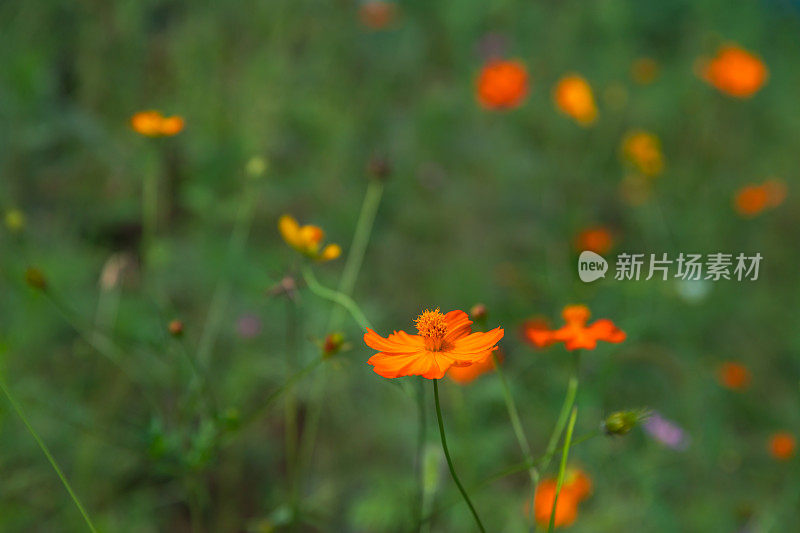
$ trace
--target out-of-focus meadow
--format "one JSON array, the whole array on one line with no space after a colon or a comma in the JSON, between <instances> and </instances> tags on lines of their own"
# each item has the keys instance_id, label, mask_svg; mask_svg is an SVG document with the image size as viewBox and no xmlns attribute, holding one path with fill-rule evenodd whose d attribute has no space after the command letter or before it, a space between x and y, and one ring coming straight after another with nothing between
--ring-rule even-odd
<instances>
[{"instance_id":1,"label":"out-of-focus meadow","mask_svg":"<svg viewBox=\"0 0 800 533\"><path fill-rule=\"evenodd\" d=\"M574 355L560 346L536 349L521 334L532 317L560 327L562 307L580 302L627 333L627 339L582 354L574 436L588 436L569 451L569 463L591 478L591 493L581 504L570 531L794 532L800 522L800 468L793 444L800 431L798 164L800 61L800 6L779 0L457 2L255 1L217 2L11 0L0 7L0 377L100 531L351 531L355 532L472 531L475 525L451 478L441 450L430 384L420 376L389 380L373 372L362 328L344 308L308 288L308 268L321 286L349 293L377 332L414 331L413 319L426 308L463 309L485 303L488 327L504 327L502 367L535 458L544 454L565 394ZM499 375L490 371L468 384L440 380L442 407L452 459L488 531L527 531L530 484L525 470L495 477L524 459L511 425ZM6 397L0 401L0 531L86 531L87 523ZM575 265L582 249L596 249L613 263L616 253L761 253L763 260L757 281L614 280L579 281ZM277 222L284 213L325 230L325 242L341 245L341 257L311 264L283 241ZM609 413L648 408L652 417L622 437L597 433ZM560 469L557 457L541 476L552 479ZM153 108L170 118L136 114ZM412 397L424 390L422 412Z\"/></svg>"}]
</instances>

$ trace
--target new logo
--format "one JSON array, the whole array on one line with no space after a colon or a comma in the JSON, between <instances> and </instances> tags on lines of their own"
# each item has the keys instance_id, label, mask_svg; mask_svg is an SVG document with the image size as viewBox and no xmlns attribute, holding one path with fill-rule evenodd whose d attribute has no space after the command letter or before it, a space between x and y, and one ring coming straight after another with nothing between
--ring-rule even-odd
<instances>
[{"instance_id":1,"label":"new logo","mask_svg":"<svg viewBox=\"0 0 800 533\"><path fill-rule=\"evenodd\" d=\"M578 260L578 275L583 282L591 282L604 277L608 269L608 263L603 257L592 251L582 251Z\"/></svg>"}]
</instances>

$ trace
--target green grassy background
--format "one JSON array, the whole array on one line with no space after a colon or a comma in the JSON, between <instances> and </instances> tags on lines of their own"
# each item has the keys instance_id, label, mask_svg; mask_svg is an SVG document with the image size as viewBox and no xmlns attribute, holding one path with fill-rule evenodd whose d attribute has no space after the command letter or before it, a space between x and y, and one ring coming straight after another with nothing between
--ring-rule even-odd
<instances>
[{"instance_id":1,"label":"green grassy background","mask_svg":"<svg viewBox=\"0 0 800 533\"><path fill-rule=\"evenodd\" d=\"M571 455L594 479L594 494L582 506L573 531L792 531L800 519L797 459L778 465L765 451L767 436L782 428L798 434L798 277L797 140L800 136L798 6L783 2L667 1L399 2L397 21L383 32L364 30L354 1L110 2L41 0L0 4L0 209L20 208L26 215L25 231L0 233L0 369L103 531L191 531L190 502L197 501L205 531L256 531L274 526L301 531L409 531L413 525L417 413L414 401L371 371L357 324L342 322L352 346L296 387L301 431L324 391L316 449L300 480L301 524L281 526L290 500L285 457L283 399L250 427L226 430L202 415L202 400L186 396L192 374L182 350L194 355L216 293L220 328L208 361L207 375L222 410L249 411L316 355L331 306L303 288L298 292L299 351L287 359L288 305L265 292L291 270L297 259L276 233L277 218L285 212L319 225L347 251L369 177L364 169L373 153L385 154L392 166L354 297L381 333L408 328L424 307L467 308L479 301L489 305L491 325L505 326L506 368L534 453L542 454L565 390L570 358L560 347L536 352L522 342L517 329L532 314L557 319L563 305L581 301L628 332L628 341L584 354L577 435L591 432L611 410L649 406L681 424L692 438L688 451L670 451L638 430L624 439L594 438ZM691 301L674 281L581 283L575 274L574 235L595 223L614 230L617 252L760 252L765 258L758 282L710 282L706 297ZM82 531L82 520L26 430L4 402L0 404L0 531ZM456 465L469 486L520 460L496 376L485 376L467 388L443 382L445 417ZM24 285L23 272L28 265L41 267L58 299L86 324L97 321L100 271L110 255L123 249L137 255L143 177L152 172L162 180L163 217L145 269L132 268L123 280L117 317L100 328L115 339L132 380L78 335L48 298ZM519 110L488 113L475 103L474 80L484 61L479 43L489 34L504 36L506 56L523 60L531 74L531 92ZM769 82L753 99L741 101L723 96L694 75L693 63L730 39L759 54L770 69ZM620 198L619 140L631 128L648 128L662 140L667 168L645 204L631 207ZM521 472L472 494L490 531L524 531L527 476ZM550 89L561 74L579 71L594 87L601 115L595 126L584 130L553 108ZM784 178L790 190L784 206L745 221L730 207L737 188L772 176ZM172 139L139 138L128 126L131 114L151 107L186 117L186 130ZM456 496L438 445L428 390L429 485L436 508ZM752 387L741 395L720 388L713 372L724 359L744 362L754 374ZM470 531L473 525L464 505L459 504L435 516L431 531ZM631 82L630 63L643 55L657 59L661 74L651 86ZM245 313L260 317L262 332L252 340L238 337L235 323ZM241 247L230 244L231 231L252 204L252 223ZM322 283L336 287L343 259L315 268ZM255 155L270 163L262 179L247 179L244 166ZM169 339L165 324L175 317L186 323L183 341Z\"/></svg>"}]
</instances>

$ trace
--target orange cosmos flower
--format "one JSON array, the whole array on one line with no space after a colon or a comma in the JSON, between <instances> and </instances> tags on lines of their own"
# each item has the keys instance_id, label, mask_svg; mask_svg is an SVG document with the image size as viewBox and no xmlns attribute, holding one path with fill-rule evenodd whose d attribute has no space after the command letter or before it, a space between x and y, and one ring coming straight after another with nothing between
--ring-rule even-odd
<instances>
[{"instance_id":1,"label":"orange cosmos flower","mask_svg":"<svg viewBox=\"0 0 800 533\"><path fill-rule=\"evenodd\" d=\"M359 9L359 17L363 25L372 30L379 30L388 27L395 18L396 7L394 2L375 0L369 0L361 5Z\"/></svg>"},{"instance_id":2,"label":"orange cosmos flower","mask_svg":"<svg viewBox=\"0 0 800 533\"><path fill-rule=\"evenodd\" d=\"M751 375L748 369L743 365L736 362L728 361L719 366L717 378L723 386L733 390L740 391L745 389L749 386L751 379Z\"/></svg>"},{"instance_id":3,"label":"orange cosmos flower","mask_svg":"<svg viewBox=\"0 0 800 533\"><path fill-rule=\"evenodd\" d=\"M583 126L587 126L593 123L597 116L597 110L592 90L588 82L582 77L576 74L572 74L560 79L554 90L553 95L556 106L564 113L570 116Z\"/></svg>"},{"instance_id":4,"label":"orange cosmos flower","mask_svg":"<svg viewBox=\"0 0 800 533\"><path fill-rule=\"evenodd\" d=\"M664 160L659 139L652 133L642 130L635 130L627 134L623 140L621 149L623 158L633 164L639 172L647 176L655 176L663 172Z\"/></svg>"},{"instance_id":5,"label":"orange cosmos flower","mask_svg":"<svg viewBox=\"0 0 800 533\"><path fill-rule=\"evenodd\" d=\"M184 126L184 118L177 116L164 117L159 111L151 110L135 113L131 118L131 126L136 132L149 137L172 136L181 132Z\"/></svg>"},{"instance_id":6,"label":"orange cosmos flower","mask_svg":"<svg viewBox=\"0 0 800 533\"><path fill-rule=\"evenodd\" d=\"M770 437L769 444L769 450L772 456L776 459L784 461L790 459L794 454L796 446L796 441L794 436L787 432L776 432Z\"/></svg>"},{"instance_id":7,"label":"orange cosmos flower","mask_svg":"<svg viewBox=\"0 0 800 533\"><path fill-rule=\"evenodd\" d=\"M571 525L577 517L578 504L590 495L592 488L592 481L584 471L574 468L569 468L566 473L556 505L554 527L563 527ZM545 528L549 525L558 481L554 478L546 478L537 487L534 499L535 520Z\"/></svg>"},{"instance_id":8,"label":"orange cosmos flower","mask_svg":"<svg viewBox=\"0 0 800 533\"><path fill-rule=\"evenodd\" d=\"M768 77L768 69L759 57L736 45L727 45L720 48L717 54L702 70L702 77L721 92L737 98L749 98L761 89Z\"/></svg>"},{"instance_id":9,"label":"orange cosmos flower","mask_svg":"<svg viewBox=\"0 0 800 533\"><path fill-rule=\"evenodd\" d=\"M492 60L484 66L477 81L477 95L479 102L487 109L508 109L518 107L528 92L528 75L523 63L519 61Z\"/></svg>"},{"instance_id":10,"label":"orange cosmos flower","mask_svg":"<svg viewBox=\"0 0 800 533\"><path fill-rule=\"evenodd\" d=\"M491 372L495 369L494 358L490 356L485 361L464 366L451 366L447 373L450 378L457 383L464 385L469 384L482 375ZM501 351L498 349L495 355L499 364L503 362L504 357Z\"/></svg>"},{"instance_id":11,"label":"orange cosmos flower","mask_svg":"<svg viewBox=\"0 0 800 533\"><path fill-rule=\"evenodd\" d=\"M368 362L380 376L393 378L411 375L420 375L428 379L440 379L453 366L466 366L491 360L491 352L497 349L496 343L504 336L504 330L498 327L488 332L471 332L471 322L465 312L457 310L442 315L438 308L432 311L427 310L417 317L415 322L419 335L410 335L403 331L396 331L386 338L382 337L369 328L363 337L367 345L380 352L371 357Z\"/></svg>"},{"instance_id":12,"label":"orange cosmos flower","mask_svg":"<svg viewBox=\"0 0 800 533\"><path fill-rule=\"evenodd\" d=\"M582 251L589 250L601 255L606 253L612 248L613 240L610 232L607 228L600 226L588 228L579 233L575 241L575 247L577 251Z\"/></svg>"},{"instance_id":13,"label":"orange cosmos flower","mask_svg":"<svg viewBox=\"0 0 800 533\"><path fill-rule=\"evenodd\" d=\"M567 324L558 330L527 329L526 334L528 339L538 347L544 347L559 342L564 342L567 350L584 349L594 349L599 341L604 341L614 343L619 343L625 340L626 334L615 326L613 322L607 319L600 319L586 327L586 323L590 316L590 311L586 306L580 305L565 306L562 315Z\"/></svg>"},{"instance_id":14,"label":"orange cosmos flower","mask_svg":"<svg viewBox=\"0 0 800 533\"><path fill-rule=\"evenodd\" d=\"M554 479L546 479L537 486L534 498L534 509L536 521L543 527L547 527L549 525L558 482ZM572 525L577 518L578 506L578 502L575 496L562 486L556 505L554 523L554 527L563 527Z\"/></svg>"},{"instance_id":15,"label":"orange cosmos flower","mask_svg":"<svg viewBox=\"0 0 800 533\"><path fill-rule=\"evenodd\" d=\"M762 185L748 185L738 190L734 199L734 206L741 216L746 217L752 217L757 215L766 209L776 207L784 201L787 193L787 187L783 181L776 179L766 180Z\"/></svg>"},{"instance_id":16,"label":"orange cosmos flower","mask_svg":"<svg viewBox=\"0 0 800 533\"><path fill-rule=\"evenodd\" d=\"M289 215L283 215L279 220L279 229L285 242L301 253L317 261L327 261L335 259L341 254L341 249L339 245L335 244L329 244L321 249L321 242L324 237L324 231L317 226L311 225L299 226L298 221Z\"/></svg>"}]
</instances>

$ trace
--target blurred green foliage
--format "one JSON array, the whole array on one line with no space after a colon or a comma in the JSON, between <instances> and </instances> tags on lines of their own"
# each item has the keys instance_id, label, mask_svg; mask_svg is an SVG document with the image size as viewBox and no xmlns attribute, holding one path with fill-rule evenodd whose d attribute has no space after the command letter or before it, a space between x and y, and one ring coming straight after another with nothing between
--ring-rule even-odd
<instances>
[{"instance_id":1,"label":"blurred green foliage","mask_svg":"<svg viewBox=\"0 0 800 533\"><path fill-rule=\"evenodd\" d=\"M648 407L679 423L692 438L687 451L672 451L635 430L625 437L596 437L575 448L570 457L593 477L594 493L582 506L574 531L792 531L800 519L798 461L778 465L766 452L767 437L779 428L800 434L797 312L800 212L795 191L799 121L798 6L775 0L732 3L721 0L642 2L632 0L455 2L402 1L392 26L373 32L360 25L356 1L291 0L215 2L14 0L0 4L0 210L21 209L25 227L0 233L0 369L102 531L269 531L273 526L302 531L409 531L414 523L417 411L413 400L372 372L357 324L341 322L351 348L316 367L251 423L245 417L318 355L332 305L299 286L295 303L270 288L295 272L297 257L281 240L275 225L283 212L318 225L347 252L375 153L386 157L392 166L354 296L381 334L405 328L424 307L467 309L478 301L488 305L490 326L505 326L505 367L535 455L543 452L566 387L570 359L561 347L537 352L522 342L517 330L531 314L557 319L562 305L581 301L625 330L629 340L585 354L576 436L594 431L613 410ZM676 281L580 283L575 273L574 237L581 229L600 224L613 230L616 252L760 252L764 257L759 281L706 283L694 298ZM30 436L6 403L0 401L0 531L82 531L85 525ZM468 487L521 460L495 375L465 387L443 382L445 417L455 463ZM720 94L694 74L695 63L729 40L758 53L770 69L769 82L753 99L739 101ZM475 102L475 79L485 60L486 36L529 67L532 90L520 109L489 113ZM645 128L661 138L667 167L642 205L629 205L619 194L627 170L619 157L619 142L633 128ZM489 531L524 531L528 479L523 471L472 493ZM579 71L594 87L601 115L594 126L584 130L553 108L550 90L560 75ZM740 219L730 204L739 187L775 176L789 183L785 205L751 220ZM434 510L457 496L440 453L429 390L425 488ZM293 489L286 460L286 402L297 407L300 440L320 407L316 447L297 451L307 459ZM151 108L186 117L186 129L173 138L145 139L130 130L130 115ZM142 182L150 175L160 180L158 232L146 248L141 246ZM754 375L750 390L739 394L720 388L714 372L725 359L743 362ZM463 503L434 514L430 531L468 531L474 526ZM657 60L660 75L648 86L630 80L631 63L643 55ZM322 283L335 288L345 258L314 267ZM44 272L50 293L25 286L25 269L33 264ZM112 289L97 282L112 256L123 267ZM255 156L269 163L262 178L248 177L247 164ZM177 317L185 323L183 338L171 338L166 325ZM299 503L300 522L293 525L292 503Z\"/></svg>"}]
</instances>

